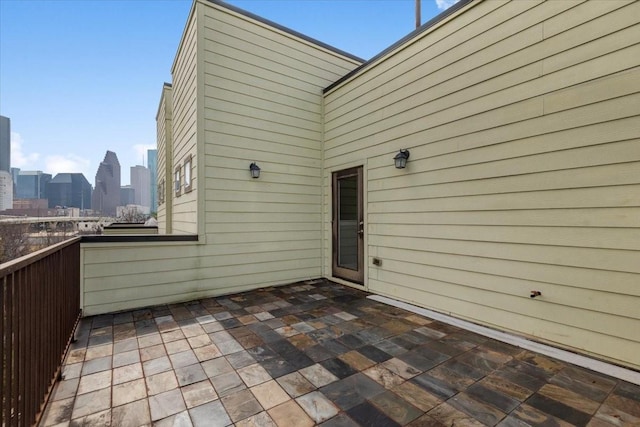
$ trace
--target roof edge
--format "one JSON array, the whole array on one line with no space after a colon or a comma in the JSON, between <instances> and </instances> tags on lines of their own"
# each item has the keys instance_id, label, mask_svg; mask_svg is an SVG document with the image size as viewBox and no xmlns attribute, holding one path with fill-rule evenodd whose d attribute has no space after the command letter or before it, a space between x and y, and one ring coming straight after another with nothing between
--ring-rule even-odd
<instances>
[{"instance_id":1,"label":"roof edge","mask_svg":"<svg viewBox=\"0 0 640 427\"><path fill-rule=\"evenodd\" d=\"M232 5L221 0L205 0L208 2L244 16L264 24L272 27L296 37L345 57L361 63L365 63L365 59L361 58L323 42L308 36L277 23Z\"/></svg>"},{"instance_id":2,"label":"roof edge","mask_svg":"<svg viewBox=\"0 0 640 427\"><path fill-rule=\"evenodd\" d=\"M429 20L416 29L359 66L342 77L324 89L323 90L323 94L325 94L342 83L366 69L370 67L374 63L391 52L430 29L434 26L448 17L476 0L460 0L455 4Z\"/></svg>"}]
</instances>

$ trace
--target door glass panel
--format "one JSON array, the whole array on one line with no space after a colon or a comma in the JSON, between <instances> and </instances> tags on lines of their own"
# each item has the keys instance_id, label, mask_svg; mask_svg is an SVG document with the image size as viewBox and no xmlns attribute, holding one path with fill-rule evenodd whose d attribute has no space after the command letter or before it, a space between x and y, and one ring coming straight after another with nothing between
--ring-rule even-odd
<instances>
[{"instance_id":1,"label":"door glass panel","mask_svg":"<svg viewBox=\"0 0 640 427\"><path fill-rule=\"evenodd\" d=\"M358 220L358 182L357 175L338 179L338 195L339 199L338 208L338 266L354 270L358 270L358 229L359 225Z\"/></svg>"}]
</instances>

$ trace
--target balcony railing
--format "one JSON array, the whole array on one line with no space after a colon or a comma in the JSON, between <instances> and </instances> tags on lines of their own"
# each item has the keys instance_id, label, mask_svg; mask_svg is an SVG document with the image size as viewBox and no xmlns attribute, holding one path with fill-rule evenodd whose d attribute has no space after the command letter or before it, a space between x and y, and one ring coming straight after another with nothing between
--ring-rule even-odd
<instances>
[{"instance_id":1,"label":"balcony railing","mask_svg":"<svg viewBox=\"0 0 640 427\"><path fill-rule=\"evenodd\" d=\"M80 238L74 238L2 265L0 269L0 363L0 425L5 426L22 426L35 424L59 374L64 356L73 335L75 326L80 316Z\"/></svg>"}]
</instances>

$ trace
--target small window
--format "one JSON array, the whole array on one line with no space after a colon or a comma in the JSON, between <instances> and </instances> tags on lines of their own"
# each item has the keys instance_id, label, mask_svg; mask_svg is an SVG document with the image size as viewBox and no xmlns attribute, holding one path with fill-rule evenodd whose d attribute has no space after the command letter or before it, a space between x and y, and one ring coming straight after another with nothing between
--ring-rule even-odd
<instances>
[{"instance_id":1,"label":"small window","mask_svg":"<svg viewBox=\"0 0 640 427\"><path fill-rule=\"evenodd\" d=\"M165 195L165 182L163 178L158 185L157 189L158 195L158 204L160 204L164 203Z\"/></svg>"},{"instance_id":2,"label":"small window","mask_svg":"<svg viewBox=\"0 0 640 427\"><path fill-rule=\"evenodd\" d=\"M175 171L174 185L174 189L176 196L180 196L181 182L181 166L178 166L176 170Z\"/></svg>"},{"instance_id":3,"label":"small window","mask_svg":"<svg viewBox=\"0 0 640 427\"><path fill-rule=\"evenodd\" d=\"M185 158L183 169L184 167L184 192L186 193L191 191L192 189L192 158L190 154L186 159Z\"/></svg>"}]
</instances>

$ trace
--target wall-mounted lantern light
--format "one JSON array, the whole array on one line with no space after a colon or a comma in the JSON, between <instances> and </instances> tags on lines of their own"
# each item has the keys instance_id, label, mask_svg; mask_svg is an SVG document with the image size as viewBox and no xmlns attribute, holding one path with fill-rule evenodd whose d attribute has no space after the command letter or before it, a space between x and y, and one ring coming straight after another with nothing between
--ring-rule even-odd
<instances>
[{"instance_id":1,"label":"wall-mounted lantern light","mask_svg":"<svg viewBox=\"0 0 640 427\"><path fill-rule=\"evenodd\" d=\"M406 166L407 161L410 155L410 154L409 150L405 149L401 149L398 154L394 157L395 167L399 169L404 169Z\"/></svg>"},{"instance_id":2,"label":"wall-mounted lantern light","mask_svg":"<svg viewBox=\"0 0 640 427\"><path fill-rule=\"evenodd\" d=\"M253 178L259 178L260 174L260 167L254 162L252 163L251 164L249 169L250 171L252 179Z\"/></svg>"}]
</instances>

